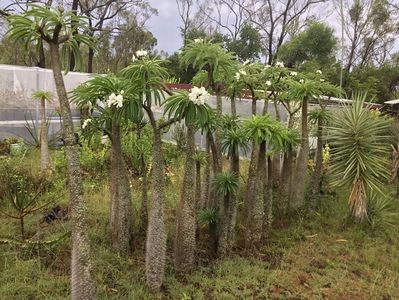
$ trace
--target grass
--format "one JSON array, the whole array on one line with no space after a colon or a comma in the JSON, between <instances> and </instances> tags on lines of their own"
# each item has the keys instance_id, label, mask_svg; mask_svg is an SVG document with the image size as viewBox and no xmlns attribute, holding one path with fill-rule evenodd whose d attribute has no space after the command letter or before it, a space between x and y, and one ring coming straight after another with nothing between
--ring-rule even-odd
<instances>
[{"instance_id":1,"label":"grass","mask_svg":"<svg viewBox=\"0 0 399 300\"><path fill-rule=\"evenodd\" d=\"M106 177L98 176L94 179L85 179L85 189L90 211L90 235L99 299L326 299L395 299L399 294L399 236L397 228L388 228L383 231L378 231L347 221L346 193L323 197L320 209L314 214L295 213L288 219L276 220L272 231L262 247L255 253L249 254L238 247L231 256L214 261L208 259L202 246L207 243L205 234L199 244L198 265L195 271L185 276L178 275L174 272L171 260L174 225L174 209L180 192L176 188L180 183L181 167L176 163L172 168L173 176L167 186L166 214L168 234L168 259L164 287L159 295L150 294L145 286L144 265L144 239L136 237L134 255L129 258L117 256L111 248L108 233L109 188ZM0 245L0 298L5 300L12 299L70 299L69 283L70 237L52 246L38 249L23 249L15 245ZM53 238L70 229L68 222L60 222L42 228L38 225L43 211L27 218L28 235L39 234L44 239ZM18 223L1 216L0 221L0 236L18 236ZM140 182L134 178L132 182L135 215L139 216ZM67 206L67 195L63 194L59 202ZM237 224L239 240L243 224ZM37 154L33 153L30 158L33 162ZM137 217L133 222L138 225Z\"/></svg>"}]
</instances>

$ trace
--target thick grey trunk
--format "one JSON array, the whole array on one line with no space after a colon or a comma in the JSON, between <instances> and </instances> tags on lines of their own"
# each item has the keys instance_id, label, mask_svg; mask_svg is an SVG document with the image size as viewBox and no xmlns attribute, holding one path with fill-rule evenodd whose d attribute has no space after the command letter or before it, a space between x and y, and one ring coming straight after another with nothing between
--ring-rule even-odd
<instances>
[{"instance_id":1,"label":"thick grey trunk","mask_svg":"<svg viewBox=\"0 0 399 300\"><path fill-rule=\"evenodd\" d=\"M206 145L206 152L205 165L203 181L202 194L202 204L200 208L200 209L209 208L210 208L211 205L210 200L210 188L211 168L211 161L210 144L208 135L207 134Z\"/></svg>"},{"instance_id":2,"label":"thick grey trunk","mask_svg":"<svg viewBox=\"0 0 399 300\"><path fill-rule=\"evenodd\" d=\"M192 270L194 265L195 245L195 227L196 223L195 212L195 162L194 158L195 150L195 141L194 137L195 131L193 124L187 124L187 147L185 168L182 187L181 197L177 208L176 223L176 229L174 251L174 264L177 272L186 272Z\"/></svg>"},{"instance_id":3,"label":"thick grey trunk","mask_svg":"<svg viewBox=\"0 0 399 300\"><path fill-rule=\"evenodd\" d=\"M273 220L273 169L272 162L270 157L268 157L267 172L268 173L267 178L267 182L264 193L264 221L263 225L265 234L270 230Z\"/></svg>"},{"instance_id":4,"label":"thick grey trunk","mask_svg":"<svg viewBox=\"0 0 399 300\"><path fill-rule=\"evenodd\" d=\"M288 210L289 206L290 195L291 187L292 169L293 159L293 155L292 150L286 150L288 151L284 154L284 158L282 171L280 188L279 197L280 208L285 212Z\"/></svg>"},{"instance_id":5,"label":"thick grey trunk","mask_svg":"<svg viewBox=\"0 0 399 300\"><path fill-rule=\"evenodd\" d=\"M255 189L257 173L257 162L259 149L259 145L255 142L252 143L252 148L249 167L248 172L246 189L245 204L245 215L247 215L249 207L251 206L251 203L255 200L253 200L255 196Z\"/></svg>"},{"instance_id":6,"label":"thick grey trunk","mask_svg":"<svg viewBox=\"0 0 399 300\"><path fill-rule=\"evenodd\" d=\"M153 127L154 131L152 177L152 199L149 214L146 245L146 278L147 284L152 291L158 291L162 285L165 267L166 249L166 234L164 220L164 206L165 198L164 187L165 183L164 178L164 165L162 151L161 130Z\"/></svg>"},{"instance_id":7,"label":"thick grey trunk","mask_svg":"<svg viewBox=\"0 0 399 300\"><path fill-rule=\"evenodd\" d=\"M111 151L111 210L110 214L111 218L111 238L113 246L120 254L127 255L131 253L131 249L130 245L132 236L133 212L130 184L127 172L127 168L123 156L121 142L121 131L120 124L114 121L112 122Z\"/></svg>"},{"instance_id":8,"label":"thick grey trunk","mask_svg":"<svg viewBox=\"0 0 399 300\"><path fill-rule=\"evenodd\" d=\"M317 144L315 161L315 167L311 182L311 186L310 203L312 209L315 209L317 205L318 200L320 191L321 179L322 170L323 166L323 122L322 118L318 118L317 137Z\"/></svg>"},{"instance_id":9,"label":"thick grey trunk","mask_svg":"<svg viewBox=\"0 0 399 300\"><path fill-rule=\"evenodd\" d=\"M40 167L42 174L46 171L49 166L49 159L48 138L48 133L46 120L46 116L45 99L41 99L40 116L41 121L40 132L40 142L41 162Z\"/></svg>"},{"instance_id":10,"label":"thick grey trunk","mask_svg":"<svg viewBox=\"0 0 399 300\"><path fill-rule=\"evenodd\" d=\"M231 114L232 116L236 116L237 115L236 106L236 101L234 97L232 97L230 98L231 106Z\"/></svg>"},{"instance_id":11,"label":"thick grey trunk","mask_svg":"<svg viewBox=\"0 0 399 300\"><path fill-rule=\"evenodd\" d=\"M256 171L255 190L254 196L249 203L246 223L246 232L245 241L246 247L251 247L258 244L261 240L262 234L263 219L264 211L263 202L264 194L263 196L264 188L265 167L266 161L266 143L262 142L260 145L258 154Z\"/></svg>"},{"instance_id":12,"label":"thick grey trunk","mask_svg":"<svg viewBox=\"0 0 399 300\"><path fill-rule=\"evenodd\" d=\"M308 128L307 118L308 112L308 108L307 99L305 99L302 104L301 137L301 144L297 160L295 174L295 179L293 182L293 189L292 200L290 204L293 209L297 209L303 207L305 203L305 192L308 180L308 157L309 151Z\"/></svg>"},{"instance_id":13,"label":"thick grey trunk","mask_svg":"<svg viewBox=\"0 0 399 300\"><path fill-rule=\"evenodd\" d=\"M68 181L71 205L72 244L71 275L71 296L73 300L88 299L96 299L96 287L92 275L92 269L88 231L89 227L87 221L87 205L83 195L83 186L77 142L75 136L70 107L62 75L58 44L50 44L51 59L53 72L61 113L63 129L63 135L67 159L68 173Z\"/></svg>"},{"instance_id":14,"label":"thick grey trunk","mask_svg":"<svg viewBox=\"0 0 399 300\"><path fill-rule=\"evenodd\" d=\"M141 161L141 168L142 184L141 199L140 220L140 224L139 228L141 233L145 233L148 225L148 184L147 167L144 159L142 156Z\"/></svg>"}]
</instances>

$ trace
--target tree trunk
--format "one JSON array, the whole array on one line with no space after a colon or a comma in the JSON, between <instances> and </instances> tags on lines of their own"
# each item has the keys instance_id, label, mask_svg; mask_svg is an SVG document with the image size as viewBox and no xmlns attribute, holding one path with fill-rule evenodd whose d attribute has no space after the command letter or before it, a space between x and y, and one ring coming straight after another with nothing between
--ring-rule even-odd
<instances>
[{"instance_id":1,"label":"tree trunk","mask_svg":"<svg viewBox=\"0 0 399 300\"><path fill-rule=\"evenodd\" d=\"M231 104L231 114L232 116L236 116L237 115L236 106L236 101L234 97L232 97L230 98Z\"/></svg>"},{"instance_id":2,"label":"tree trunk","mask_svg":"<svg viewBox=\"0 0 399 300\"><path fill-rule=\"evenodd\" d=\"M148 225L148 184L147 167L144 159L142 156L141 161L141 166L142 186L141 201L140 222L139 229L141 233L145 233Z\"/></svg>"},{"instance_id":3,"label":"tree trunk","mask_svg":"<svg viewBox=\"0 0 399 300\"><path fill-rule=\"evenodd\" d=\"M264 183L266 158L266 142L262 141L260 145L258 155L256 172L255 189L254 197L251 198L251 202L249 202L247 217L247 223L246 227L247 229L245 239L246 247L250 248L258 244L261 240L262 235L263 215L264 208L263 207L263 201Z\"/></svg>"},{"instance_id":4,"label":"tree trunk","mask_svg":"<svg viewBox=\"0 0 399 300\"><path fill-rule=\"evenodd\" d=\"M249 208L253 202L255 197L255 190L257 174L257 162L259 149L259 145L255 142L252 143L252 148L249 167L248 172L246 189L245 204L245 208L246 212L245 215L247 215Z\"/></svg>"},{"instance_id":5,"label":"tree trunk","mask_svg":"<svg viewBox=\"0 0 399 300\"><path fill-rule=\"evenodd\" d=\"M196 166L195 169L195 208L196 214L202 209L203 205L201 202L202 202L201 191L201 162L197 160L195 163Z\"/></svg>"},{"instance_id":6,"label":"tree trunk","mask_svg":"<svg viewBox=\"0 0 399 300\"><path fill-rule=\"evenodd\" d=\"M120 124L114 121L112 122L111 145L111 210L110 214L111 218L110 222L111 226L111 238L113 246L121 255L128 255L131 253L132 223L133 211L130 186L126 165L123 156L121 142L121 131Z\"/></svg>"},{"instance_id":7,"label":"tree trunk","mask_svg":"<svg viewBox=\"0 0 399 300\"><path fill-rule=\"evenodd\" d=\"M210 143L209 138L207 132L206 141L206 155L205 166L203 182L202 193L202 205L200 209L209 208L211 207L210 198L210 188L211 168L211 160L210 147Z\"/></svg>"},{"instance_id":8,"label":"tree trunk","mask_svg":"<svg viewBox=\"0 0 399 300\"><path fill-rule=\"evenodd\" d=\"M230 197L229 227L228 236L228 249L230 249L231 250L234 245L235 239L235 229L237 216L238 202L238 197L237 193L233 193ZM231 163L231 172L236 175L238 182L240 179L240 166L239 153L235 153L232 158Z\"/></svg>"},{"instance_id":9,"label":"tree trunk","mask_svg":"<svg viewBox=\"0 0 399 300\"><path fill-rule=\"evenodd\" d=\"M272 181L273 187L274 187L278 188L280 183L281 165L281 156L280 152L276 152L272 157Z\"/></svg>"},{"instance_id":10,"label":"tree trunk","mask_svg":"<svg viewBox=\"0 0 399 300\"><path fill-rule=\"evenodd\" d=\"M43 97L40 101L41 101L40 116L41 121L40 134L40 142L41 162L41 166L40 168L42 173L46 173L45 172L49 166L49 159L48 138L48 130L47 126L45 102L46 101Z\"/></svg>"},{"instance_id":11,"label":"tree trunk","mask_svg":"<svg viewBox=\"0 0 399 300\"><path fill-rule=\"evenodd\" d=\"M284 158L281 179L280 189L279 196L280 194L280 198L279 205L280 203L280 208L285 212L287 211L289 207L291 187L292 169L293 159L293 155L292 150L286 150L288 151L284 154Z\"/></svg>"},{"instance_id":12,"label":"tree trunk","mask_svg":"<svg viewBox=\"0 0 399 300\"><path fill-rule=\"evenodd\" d=\"M87 68L87 72L89 73L93 73L93 69L94 53L94 49L90 47L88 51L88 55Z\"/></svg>"},{"instance_id":13,"label":"tree trunk","mask_svg":"<svg viewBox=\"0 0 399 300\"><path fill-rule=\"evenodd\" d=\"M222 130L220 126L218 126L215 131L215 140L216 152L218 159L221 159L222 156L221 149ZM221 118L223 114L222 96L220 92L217 92L216 95L216 112L219 118ZM219 170L222 171L222 168Z\"/></svg>"},{"instance_id":14,"label":"tree trunk","mask_svg":"<svg viewBox=\"0 0 399 300\"><path fill-rule=\"evenodd\" d=\"M267 184L264 193L264 224L263 222L264 229L264 233L266 233L270 230L273 220L273 168L271 158L269 155L268 159L267 170L268 174L267 179Z\"/></svg>"},{"instance_id":15,"label":"tree trunk","mask_svg":"<svg viewBox=\"0 0 399 300\"><path fill-rule=\"evenodd\" d=\"M195 130L193 124L187 124L187 147L185 168L182 187L181 197L177 208L176 217L176 229L174 251L174 264L177 272L186 272L191 270L194 266L195 244L195 227L196 223L195 212L195 162L194 158L195 152Z\"/></svg>"},{"instance_id":16,"label":"tree trunk","mask_svg":"<svg viewBox=\"0 0 399 300\"><path fill-rule=\"evenodd\" d=\"M67 95L61 70L61 65L58 44L50 44L50 49L53 72L59 102L63 128L63 137L65 144L65 149L67 158L68 174L68 181L71 205L72 243L71 276L72 299L96 299L96 287L92 275L92 268L88 232L89 227L87 220L87 205L83 195L83 186L77 142L75 136L69 101Z\"/></svg>"},{"instance_id":17,"label":"tree trunk","mask_svg":"<svg viewBox=\"0 0 399 300\"><path fill-rule=\"evenodd\" d=\"M222 257L226 255L229 251L230 247L229 235L231 220L230 196L228 192L228 194L224 196L223 200L220 206L219 215L219 230L218 247L217 252L219 257Z\"/></svg>"},{"instance_id":18,"label":"tree trunk","mask_svg":"<svg viewBox=\"0 0 399 300\"><path fill-rule=\"evenodd\" d=\"M319 194L320 194L321 177L323 165L323 122L322 118L318 118L317 135L317 145L315 159L315 169L312 177L311 184L310 204L312 209L315 209L318 203Z\"/></svg>"},{"instance_id":19,"label":"tree trunk","mask_svg":"<svg viewBox=\"0 0 399 300\"><path fill-rule=\"evenodd\" d=\"M308 158L309 150L308 129L307 116L308 112L308 108L307 99L305 99L302 104L301 137L301 143L298 156L296 165L295 178L293 182L293 191L291 205L292 208L297 209L303 207L305 202L305 191L308 180Z\"/></svg>"},{"instance_id":20,"label":"tree trunk","mask_svg":"<svg viewBox=\"0 0 399 300\"><path fill-rule=\"evenodd\" d=\"M154 133L153 149L152 182L152 199L149 214L146 247L146 278L147 284L152 291L158 291L161 287L164 275L166 252L166 234L164 220L164 204L165 200L164 187L165 183L164 178L164 165L162 151L161 131L158 127L153 127Z\"/></svg>"}]
</instances>

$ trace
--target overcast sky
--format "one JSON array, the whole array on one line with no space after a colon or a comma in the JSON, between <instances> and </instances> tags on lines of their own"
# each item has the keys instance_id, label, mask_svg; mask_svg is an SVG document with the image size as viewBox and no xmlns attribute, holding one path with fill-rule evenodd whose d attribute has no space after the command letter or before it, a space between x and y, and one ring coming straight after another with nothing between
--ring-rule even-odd
<instances>
[{"instance_id":1,"label":"overcast sky","mask_svg":"<svg viewBox=\"0 0 399 300\"><path fill-rule=\"evenodd\" d=\"M180 24L180 18L178 14L177 7L175 0L149 0L151 6L158 10L158 16L154 16L148 21L147 26L149 30L153 33L156 38L158 43L156 49L160 50L164 50L170 54L179 49L182 45L182 41L178 27Z\"/></svg>"}]
</instances>

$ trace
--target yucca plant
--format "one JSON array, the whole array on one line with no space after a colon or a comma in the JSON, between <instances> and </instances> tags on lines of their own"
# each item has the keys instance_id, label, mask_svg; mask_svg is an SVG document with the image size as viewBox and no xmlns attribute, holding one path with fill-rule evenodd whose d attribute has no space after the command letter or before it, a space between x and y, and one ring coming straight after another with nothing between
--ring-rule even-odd
<instances>
[{"instance_id":1,"label":"yucca plant","mask_svg":"<svg viewBox=\"0 0 399 300\"><path fill-rule=\"evenodd\" d=\"M385 230L394 227L398 227L398 214L395 208L395 204L393 198L389 195L386 194L382 195L376 192L370 191L367 196L368 196L368 205L367 203L368 216L367 220L370 227L374 230Z\"/></svg>"},{"instance_id":2,"label":"yucca plant","mask_svg":"<svg viewBox=\"0 0 399 300\"><path fill-rule=\"evenodd\" d=\"M195 133L197 129L196 125L205 123L208 118L209 105L205 103L209 97L209 93L203 88L193 87L190 92L184 91L180 91L168 98L165 104L165 114L179 121L184 120L187 130L186 132L187 136L186 159L180 200L178 204L176 220L176 229L174 251L174 262L176 270L180 272L186 272L192 269L194 265L196 221L195 219L196 211L195 182Z\"/></svg>"},{"instance_id":3,"label":"yucca plant","mask_svg":"<svg viewBox=\"0 0 399 300\"><path fill-rule=\"evenodd\" d=\"M389 160L392 123L391 119L382 115L377 111L372 110L368 107L364 107L365 104L366 94L357 94L353 100L353 104L344 106L340 112L336 113L333 117L333 124L328 129L328 138L330 142L331 150L331 159L332 165L330 170L332 175L332 184L336 186L350 186L351 192L348 201L351 214L357 221L361 222L367 219L367 213L368 193L375 192L382 194L381 187L385 179L389 178Z\"/></svg>"},{"instance_id":4,"label":"yucca plant","mask_svg":"<svg viewBox=\"0 0 399 300\"><path fill-rule=\"evenodd\" d=\"M88 240L87 209L83 196L83 187L77 141L75 135L70 106L62 74L62 62L64 62L64 70L69 71L71 53L73 53L77 67L81 61L81 56L79 45L94 47L91 37L84 33L91 31L86 17L77 16L73 11L65 12L63 8L54 8L48 5L29 4L27 10L22 14L8 16L9 26L8 37L13 40L23 42L28 47L34 45L41 47L44 43L49 46L53 75L56 87L63 125L63 136L65 144L68 163L69 185L71 205L72 233L71 288L72 292L72 299L96 299L96 286L91 274L90 249Z\"/></svg>"}]
</instances>

